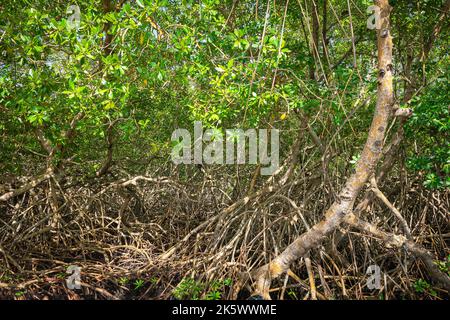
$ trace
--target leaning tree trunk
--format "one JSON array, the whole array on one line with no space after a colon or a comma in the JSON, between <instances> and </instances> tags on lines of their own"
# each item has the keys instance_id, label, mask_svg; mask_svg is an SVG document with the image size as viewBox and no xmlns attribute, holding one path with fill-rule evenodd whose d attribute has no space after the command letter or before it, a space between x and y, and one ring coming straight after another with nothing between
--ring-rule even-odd
<instances>
[{"instance_id":1,"label":"leaning tree trunk","mask_svg":"<svg viewBox=\"0 0 450 320\"><path fill-rule=\"evenodd\" d=\"M279 255L270 262L257 270L255 274L256 282L256 293L266 299L270 299L269 292L271 280L288 271L290 264L303 256L311 249L316 247L334 230L340 225L346 215L351 213L356 197L374 171L381 156L386 130L392 109L393 101L393 89L392 40L389 27L389 17L391 9L388 0L374 0L375 4L380 7L382 26L377 32L378 62L378 84L376 108L366 142L360 158L356 165L356 170L347 180L337 199L325 213L325 218L295 240Z\"/></svg>"}]
</instances>

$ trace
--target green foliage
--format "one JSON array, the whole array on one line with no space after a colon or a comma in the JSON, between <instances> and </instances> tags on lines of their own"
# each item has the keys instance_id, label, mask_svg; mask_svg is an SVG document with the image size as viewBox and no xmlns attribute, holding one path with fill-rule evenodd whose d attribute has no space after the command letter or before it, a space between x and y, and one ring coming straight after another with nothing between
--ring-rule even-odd
<instances>
[{"instance_id":1,"label":"green foliage","mask_svg":"<svg viewBox=\"0 0 450 320\"><path fill-rule=\"evenodd\" d=\"M215 280L210 284L209 289L205 296L205 300L218 300L222 299L222 295L224 290L226 287L230 287L232 284L232 280L230 279L226 279L222 281Z\"/></svg>"},{"instance_id":2,"label":"green foliage","mask_svg":"<svg viewBox=\"0 0 450 320\"><path fill-rule=\"evenodd\" d=\"M149 280L151 284L156 285L160 280L159 278L154 276L155 277L150 278L150 280Z\"/></svg>"},{"instance_id":3,"label":"green foliage","mask_svg":"<svg viewBox=\"0 0 450 320\"><path fill-rule=\"evenodd\" d=\"M293 300L299 300L299 299L295 291L296 290L291 289L287 291L289 297Z\"/></svg>"},{"instance_id":4,"label":"green foliage","mask_svg":"<svg viewBox=\"0 0 450 320\"><path fill-rule=\"evenodd\" d=\"M118 283L123 286L127 285L129 283L129 279L126 277L121 277L120 279L119 277Z\"/></svg>"},{"instance_id":5,"label":"green foliage","mask_svg":"<svg viewBox=\"0 0 450 320\"><path fill-rule=\"evenodd\" d=\"M4 269L0 267L1 274L0 277L0 281L8 283L19 283L23 281L23 275L14 273L10 270L8 269Z\"/></svg>"},{"instance_id":6,"label":"green foliage","mask_svg":"<svg viewBox=\"0 0 450 320\"><path fill-rule=\"evenodd\" d=\"M448 255L446 260L442 261L438 260L435 261L435 263L441 271L449 275L450 277L450 255Z\"/></svg>"},{"instance_id":7,"label":"green foliage","mask_svg":"<svg viewBox=\"0 0 450 320\"><path fill-rule=\"evenodd\" d=\"M409 138L415 140L416 146L414 152L411 151L407 160L407 165L412 171L419 172L423 177L423 185L430 189L438 189L450 187L450 142L449 138L450 128L450 110L448 104L448 93L450 90L449 82L445 73L448 69L448 64L449 58L445 57L441 62L436 64L439 74L438 78L430 85L426 93L418 97L413 98L411 103L414 113L412 117L407 124L406 133Z\"/></svg>"},{"instance_id":8,"label":"green foliage","mask_svg":"<svg viewBox=\"0 0 450 320\"><path fill-rule=\"evenodd\" d=\"M348 162L353 166L351 167L356 167L356 164L360 157L360 154L356 154L358 155L353 155L350 161Z\"/></svg>"},{"instance_id":9,"label":"green foliage","mask_svg":"<svg viewBox=\"0 0 450 320\"><path fill-rule=\"evenodd\" d=\"M61 273L56 274L56 278L61 279L65 279L67 278L67 274L63 272L59 272Z\"/></svg>"},{"instance_id":10,"label":"green foliage","mask_svg":"<svg viewBox=\"0 0 450 320\"><path fill-rule=\"evenodd\" d=\"M417 293L428 294L432 295L433 296L437 296L437 294L436 292L428 282L422 279L418 279L414 284L414 288Z\"/></svg>"},{"instance_id":11,"label":"green foliage","mask_svg":"<svg viewBox=\"0 0 450 320\"><path fill-rule=\"evenodd\" d=\"M232 285L232 279L214 280L208 285L202 282L196 280L192 278L184 278L177 286L173 291L173 295L176 299L181 300L187 299L194 300L204 299L205 300L220 300L226 288Z\"/></svg>"},{"instance_id":12,"label":"green foliage","mask_svg":"<svg viewBox=\"0 0 450 320\"><path fill-rule=\"evenodd\" d=\"M185 299L198 300L200 297L201 292L205 289L202 283L195 280L196 279L190 278L183 278L183 279L177 286L173 291L173 294L176 299L181 300Z\"/></svg>"},{"instance_id":13,"label":"green foliage","mask_svg":"<svg viewBox=\"0 0 450 320\"><path fill-rule=\"evenodd\" d=\"M134 290L138 290L143 287L143 286L145 283L145 281L141 279L136 279L134 283L133 282L134 288Z\"/></svg>"},{"instance_id":14,"label":"green foliage","mask_svg":"<svg viewBox=\"0 0 450 320\"><path fill-rule=\"evenodd\" d=\"M4 275L0 276L0 280L3 282L7 282L7 283L13 280L13 276L12 276L8 274L2 274Z\"/></svg>"},{"instance_id":15,"label":"green foliage","mask_svg":"<svg viewBox=\"0 0 450 320\"><path fill-rule=\"evenodd\" d=\"M21 297L25 295L26 293L26 291L24 290L19 291L15 292L14 296L15 295L17 297Z\"/></svg>"},{"instance_id":16,"label":"green foliage","mask_svg":"<svg viewBox=\"0 0 450 320\"><path fill-rule=\"evenodd\" d=\"M0 105L4 106L0 120L1 150L0 171L19 172L28 159L16 157L16 146L39 154L43 151L34 134L36 129L40 129L53 146L58 143L64 143L66 155L74 155L76 161L88 164L81 169L90 176L100 167L104 153L105 135L108 121L120 120L114 131L116 153L134 158L145 158L157 155L167 157L171 132L178 127L190 128L193 120L201 120L210 126L243 127L278 125L293 110L301 110L309 117L325 109L332 122L327 124L316 124L318 130L340 131L340 138L344 139L354 131L366 132L372 113L370 107L360 110L350 126L345 122L350 110L366 97L376 94L376 71L373 67L374 40L359 49L359 74L355 73L352 64L345 60L333 69L324 64L324 71L329 72L327 81L310 79L308 73L314 64L304 32L292 21L300 21L302 9L295 3L290 3L285 17L280 3L265 17L265 3L233 3L235 15L228 17L231 2L213 1L192 2L154 1L126 2L120 9L107 13L93 0L78 1L82 18L78 28L70 28L66 2L11 0L14 4L0 12L0 29L2 33L0 68ZM447 74L448 62L447 58L431 60L426 71L438 75L424 94L411 102L415 114L408 125L407 134L417 139L421 149L416 152L408 145L408 168L414 172L420 172L427 187L435 189L449 186L450 156L448 135L449 123ZM398 2L392 19L406 22L393 31L409 35L418 34L418 24L431 31L434 25L424 16L433 14L440 1L429 1L420 7L424 14L417 14L418 8ZM338 61L349 49L346 32L342 29L349 26L348 16L343 15L338 23L331 23L328 36L334 43L328 47L331 63ZM76 114L82 111L87 115L77 124L75 141L65 141L63 134ZM375 33L367 33L366 19L353 19L355 33L373 38ZM347 10L345 3L331 1L337 12ZM360 11L365 12L368 1L357 1ZM111 44L105 49L105 29L111 37ZM421 64L413 64L413 71L422 72ZM247 19L255 14L255 8L260 13L258 19ZM334 95L345 92L338 100ZM365 141L362 134L357 140ZM140 149L133 148L138 142Z\"/></svg>"}]
</instances>

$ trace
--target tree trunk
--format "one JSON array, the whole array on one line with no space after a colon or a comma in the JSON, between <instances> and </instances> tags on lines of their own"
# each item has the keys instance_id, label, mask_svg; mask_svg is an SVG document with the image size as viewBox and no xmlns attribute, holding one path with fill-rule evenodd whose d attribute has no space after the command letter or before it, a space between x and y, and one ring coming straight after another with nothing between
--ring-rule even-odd
<instances>
[{"instance_id":1,"label":"tree trunk","mask_svg":"<svg viewBox=\"0 0 450 320\"><path fill-rule=\"evenodd\" d=\"M291 264L317 246L334 230L340 225L346 215L352 212L355 199L369 178L373 173L381 157L386 130L392 109L393 97L392 39L389 29L389 17L391 9L388 0L376 0L375 4L380 7L382 22L382 28L377 31L378 63L378 86L376 107L368 137L354 173L350 176L339 194L337 199L325 213L325 218L295 240L279 255L269 263L260 268L255 273L256 281L256 293L266 299L270 299L269 292L271 280L288 271Z\"/></svg>"}]
</instances>

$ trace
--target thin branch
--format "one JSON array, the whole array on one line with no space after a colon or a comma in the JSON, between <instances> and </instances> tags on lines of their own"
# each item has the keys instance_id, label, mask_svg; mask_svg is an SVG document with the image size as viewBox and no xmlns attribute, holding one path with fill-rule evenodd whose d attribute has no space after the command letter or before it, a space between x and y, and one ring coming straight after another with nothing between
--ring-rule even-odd
<instances>
[{"instance_id":1,"label":"thin branch","mask_svg":"<svg viewBox=\"0 0 450 320\"><path fill-rule=\"evenodd\" d=\"M391 210L400 222L404 231L405 234L408 239L411 239L411 231L407 223L407 222L401 214L399 210L393 205L381 191L378 187L375 178L371 178L370 182L371 182L372 187L371 189L378 198L383 201L387 207Z\"/></svg>"}]
</instances>

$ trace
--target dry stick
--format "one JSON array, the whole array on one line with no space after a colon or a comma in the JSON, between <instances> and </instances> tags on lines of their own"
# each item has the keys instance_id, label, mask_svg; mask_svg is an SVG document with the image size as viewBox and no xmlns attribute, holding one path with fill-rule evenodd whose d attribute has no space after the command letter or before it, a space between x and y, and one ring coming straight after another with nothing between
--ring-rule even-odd
<instances>
[{"instance_id":1,"label":"dry stick","mask_svg":"<svg viewBox=\"0 0 450 320\"><path fill-rule=\"evenodd\" d=\"M41 129L37 128L36 133L38 139L44 149L49 153L47 160L48 165L45 173L41 175L34 178L23 186L18 189L10 191L4 194L0 197L0 201L7 201L13 197L21 195L37 186L43 182L52 178L55 177L55 172L59 171L57 165L56 168L52 165L52 161L58 151L64 151L64 147L61 142L52 148L50 147L50 143L45 137ZM63 132L63 138L70 141L73 138L77 124L84 116L84 112L78 112L75 116L70 123L68 131Z\"/></svg>"},{"instance_id":2,"label":"dry stick","mask_svg":"<svg viewBox=\"0 0 450 320\"><path fill-rule=\"evenodd\" d=\"M388 247L402 248L403 246L416 257L421 259L425 264L432 278L443 285L445 289L450 291L450 277L440 271L436 264L433 261L433 256L425 249L418 244L412 241L407 239L403 236L390 233L380 230L374 225L370 223L360 219L352 213L345 217L345 223L349 224L349 225L367 233L385 242Z\"/></svg>"},{"instance_id":3,"label":"dry stick","mask_svg":"<svg viewBox=\"0 0 450 320\"><path fill-rule=\"evenodd\" d=\"M85 283L82 282L81 284L82 286L93 290L107 297L112 300L116 300L120 299L118 298L114 295L105 290L105 289L98 287L93 286L89 284Z\"/></svg>"},{"instance_id":4,"label":"dry stick","mask_svg":"<svg viewBox=\"0 0 450 320\"><path fill-rule=\"evenodd\" d=\"M50 142L45 136L41 128L37 127L35 130L36 136L41 145L43 149L47 151L47 152L49 155L52 151L52 147Z\"/></svg>"},{"instance_id":5,"label":"dry stick","mask_svg":"<svg viewBox=\"0 0 450 320\"><path fill-rule=\"evenodd\" d=\"M332 275L332 278L337 278L339 279L339 283L338 281L335 281L336 285L340 287L342 291L342 294L344 298L348 298L347 290L346 290L344 278L346 277L344 276L343 276L340 270L330 255L329 255L324 251L320 251L321 258L322 260L324 259L323 256L327 258L332 266L334 268L338 275L337 277L333 277Z\"/></svg>"},{"instance_id":6,"label":"dry stick","mask_svg":"<svg viewBox=\"0 0 450 320\"><path fill-rule=\"evenodd\" d=\"M316 67L319 68L322 73L321 79L323 79L327 85L329 84L320 57L318 49L319 41L319 23L318 19L317 6L313 0L311 10L312 18L312 22L313 26L311 27L308 20L308 23L307 24L309 35L311 38L311 42L309 43L310 47L311 55L312 53L314 59L315 65L310 67L310 79L316 79L315 75ZM305 8L304 10L300 0L297 1L301 10L301 15L306 16L309 21L309 18L308 12L308 8L305 3ZM309 40L308 34L305 33L305 37ZM303 28L303 22L304 21L300 20L302 24Z\"/></svg>"},{"instance_id":7,"label":"dry stick","mask_svg":"<svg viewBox=\"0 0 450 320\"><path fill-rule=\"evenodd\" d=\"M277 58L276 63L276 67L274 73L273 80L272 78L271 92L272 92L275 86L278 69L280 57L281 57L281 49L283 41L283 37L285 28L285 24L287 13L288 6L289 4L289 0L287 0L286 3L283 17L281 30L280 37L280 42L278 48Z\"/></svg>"},{"instance_id":8,"label":"dry stick","mask_svg":"<svg viewBox=\"0 0 450 320\"><path fill-rule=\"evenodd\" d=\"M316 292L317 292L314 278L314 274L312 269L311 260L308 252L305 257L305 263L307 270L310 286L311 295L311 299L313 300L317 300L317 296Z\"/></svg>"},{"instance_id":9,"label":"dry stick","mask_svg":"<svg viewBox=\"0 0 450 320\"><path fill-rule=\"evenodd\" d=\"M328 71L331 66L331 63L329 55L327 45L328 47L327 32L327 0L324 0L323 3L322 25L322 32L321 39L322 43L323 55L325 56L327 63Z\"/></svg>"},{"instance_id":10,"label":"dry stick","mask_svg":"<svg viewBox=\"0 0 450 320\"><path fill-rule=\"evenodd\" d=\"M313 56L315 61L315 65L310 67L310 79L316 80L315 79L315 74L317 62L318 60L320 63L319 50L319 20L317 10L317 6L314 0L312 0L311 10L312 20L312 31L310 28L312 35L312 48ZM309 28L309 23L308 26Z\"/></svg>"},{"instance_id":11,"label":"dry stick","mask_svg":"<svg viewBox=\"0 0 450 320\"><path fill-rule=\"evenodd\" d=\"M235 7L238 0L234 0L232 4L232 6L227 18L220 31L221 34L227 26L229 21L231 17L234 12Z\"/></svg>"},{"instance_id":12,"label":"dry stick","mask_svg":"<svg viewBox=\"0 0 450 320\"><path fill-rule=\"evenodd\" d=\"M284 300L284 297L285 291L287 287L287 282L289 278L289 276L290 275L286 274L282 289L279 297L279 300Z\"/></svg>"},{"instance_id":13,"label":"dry stick","mask_svg":"<svg viewBox=\"0 0 450 320\"><path fill-rule=\"evenodd\" d=\"M388 125L393 102L392 67L392 38L389 31L389 17L391 9L387 0L379 0L374 3L379 6L383 23L382 29L377 32L379 74L378 79L377 102L375 111L368 137L360 158L357 163L355 173L350 176L341 192L339 193L338 198L325 213L325 219L315 225L308 231L300 236L293 242L279 255L273 259L270 263L263 266L254 272L254 277L257 279L255 293L266 299L270 299L269 291L272 279L277 277L286 272L294 261L308 253L310 249L317 247L325 238L340 225L346 214L351 213L355 199L372 173L382 154L382 150L386 129Z\"/></svg>"},{"instance_id":14,"label":"dry stick","mask_svg":"<svg viewBox=\"0 0 450 320\"><path fill-rule=\"evenodd\" d=\"M259 65L262 53L262 51L266 35L267 28L268 22L270 15L270 1L267 1L267 5L266 9L265 18L262 35L261 38L261 43L259 47L258 54L255 65L255 67L252 73L252 77L250 83L250 89L249 94L252 89L254 80L255 80L257 69ZM247 99L244 112L244 120L245 122L247 111L248 103L249 99Z\"/></svg>"},{"instance_id":15,"label":"dry stick","mask_svg":"<svg viewBox=\"0 0 450 320\"><path fill-rule=\"evenodd\" d=\"M308 289L308 287L293 271L289 269L287 272L287 274L295 280L299 285L296 286L300 286L306 289ZM326 297L319 292L316 292L317 296L318 297L322 300L328 300L327 297ZM271 289L270 291L272 291Z\"/></svg>"},{"instance_id":16,"label":"dry stick","mask_svg":"<svg viewBox=\"0 0 450 320\"><path fill-rule=\"evenodd\" d=\"M386 197L377 186L376 179L372 177L370 180L372 187L371 189L379 199L383 201L387 207L391 210L400 222L402 226L406 236L409 239L411 239L411 232L406 220L404 218L399 211Z\"/></svg>"},{"instance_id":17,"label":"dry stick","mask_svg":"<svg viewBox=\"0 0 450 320\"><path fill-rule=\"evenodd\" d=\"M319 275L322 286L324 290L325 296L328 297L332 295L331 291L325 279L322 268L321 267L319 263L317 267L318 269Z\"/></svg>"}]
</instances>

